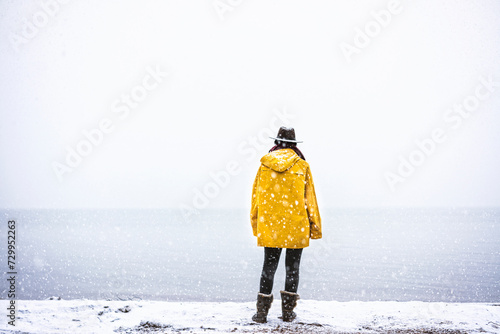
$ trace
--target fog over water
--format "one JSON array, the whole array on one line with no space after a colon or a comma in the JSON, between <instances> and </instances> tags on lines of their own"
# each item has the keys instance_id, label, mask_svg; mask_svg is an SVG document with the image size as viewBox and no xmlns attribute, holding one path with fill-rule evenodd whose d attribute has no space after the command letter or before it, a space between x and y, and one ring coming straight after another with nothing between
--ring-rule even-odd
<instances>
[{"instance_id":1,"label":"fog over water","mask_svg":"<svg viewBox=\"0 0 500 334\"><path fill-rule=\"evenodd\" d=\"M244 210L215 209L207 211L188 222L184 220L181 211L147 210L18 211L2 212L2 216L16 217L18 222L19 299L43 299L55 296L65 299L142 299L188 301L245 301L254 300L258 285L264 250L257 246ZM461 302L499 302L498 273L500 269L499 210L487 209L464 210L436 209L336 209L324 211L324 239L311 241L311 246L304 250L302 259L299 292L304 299L347 301L351 300L374 301L379 300ZM275 278L274 292L284 287L284 265L282 260Z\"/></svg>"}]
</instances>

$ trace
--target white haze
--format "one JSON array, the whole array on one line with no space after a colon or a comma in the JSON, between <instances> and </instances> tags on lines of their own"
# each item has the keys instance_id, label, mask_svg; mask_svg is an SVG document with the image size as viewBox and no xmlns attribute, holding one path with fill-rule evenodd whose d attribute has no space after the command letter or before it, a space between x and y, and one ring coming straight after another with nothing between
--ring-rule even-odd
<instances>
[{"instance_id":1,"label":"white haze","mask_svg":"<svg viewBox=\"0 0 500 334\"><path fill-rule=\"evenodd\" d=\"M11 39L41 10L43 1L4 1L0 3L0 208L115 208L192 207L197 189L202 192L212 180L210 174L225 170L230 161L240 168L205 202L206 207L248 207L253 179L262 157L272 145L272 139L258 140L259 148L251 149L250 137L266 137L268 128L284 124L295 127L300 147L311 166L320 207L395 206L498 206L500 202L500 131L500 85L461 123L443 120L447 110L474 94L482 79L500 82L500 3L496 1L401 1L402 13L392 16L391 22L348 62L339 45L353 42L357 29L374 20L370 13L387 9L389 1L241 1L221 19L211 1L71 1L61 6L35 36L16 48ZM81 131L95 129L104 118L112 119L114 128L72 172L63 174L61 183L53 169L53 162L65 163L67 146L74 148L85 138ZM407 157L418 148L414 141L428 139L435 128L443 128L446 138L405 181L391 189L384 174L398 171L399 156ZM112 111L114 103L136 86L156 67L169 73L126 118ZM277 110L291 114L288 123L275 119Z\"/></svg>"}]
</instances>

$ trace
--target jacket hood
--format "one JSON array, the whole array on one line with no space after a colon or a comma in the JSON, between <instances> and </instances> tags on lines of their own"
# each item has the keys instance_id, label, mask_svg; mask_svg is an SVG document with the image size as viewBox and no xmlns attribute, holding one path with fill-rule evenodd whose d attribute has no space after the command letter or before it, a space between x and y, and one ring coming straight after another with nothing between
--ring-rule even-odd
<instances>
[{"instance_id":1,"label":"jacket hood","mask_svg":"<svg viewBox=\"0 0 500 334\"><path fill-rule=\"evenodd\" d=\"M267 167L275 171L280 172L285 171L294 165L301 158L291 149L281 149L274 151L267 154L261 158L261 163Z\"/></svg>"}]
</instances>

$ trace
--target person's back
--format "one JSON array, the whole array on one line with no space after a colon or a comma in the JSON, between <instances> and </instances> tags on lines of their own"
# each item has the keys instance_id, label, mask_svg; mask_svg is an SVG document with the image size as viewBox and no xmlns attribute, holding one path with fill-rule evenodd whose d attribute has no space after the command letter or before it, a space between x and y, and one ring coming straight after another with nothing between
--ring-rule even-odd
<instances>
[{"instance_id":1,"label":"person's back","mask_svg":"<svg viewBox=\"0 0 500 334\"><path fill-rule=\"evenodd\" d=\"M288 148L272 151L260 159L262 164L258 172L254 186L260 189L254 189L252 201L252 224L254 235L258 237L258 246L286 248L303 248L309 246L309 237L321 238L320 218L314 193L314 186L308 163L297 155L293 149Z\"/></svg>"}]
</instances>

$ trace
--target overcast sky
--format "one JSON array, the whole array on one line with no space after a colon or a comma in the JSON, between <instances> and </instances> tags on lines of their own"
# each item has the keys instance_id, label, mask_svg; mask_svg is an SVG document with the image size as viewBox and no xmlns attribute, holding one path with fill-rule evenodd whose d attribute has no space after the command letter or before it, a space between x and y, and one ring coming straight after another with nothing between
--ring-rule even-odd
<instances>
[{"instance_id":1,"label":"overcast sky","mask_svg":"<svg viewBox=\"0 0 500 334\"><path fill-rule=\"evenodd\" d=\"M280 125L294 126L300 147L311 167L320 207L395 206L500 206L500 2L495 0L467 1L296 1L292 0L256 1L219 0L189 1L2 1L0 8L0 208L56 208L249 207L251 188L262 155L274 144L268 136L276 133Z\"/></svg>"}]
</instances>

